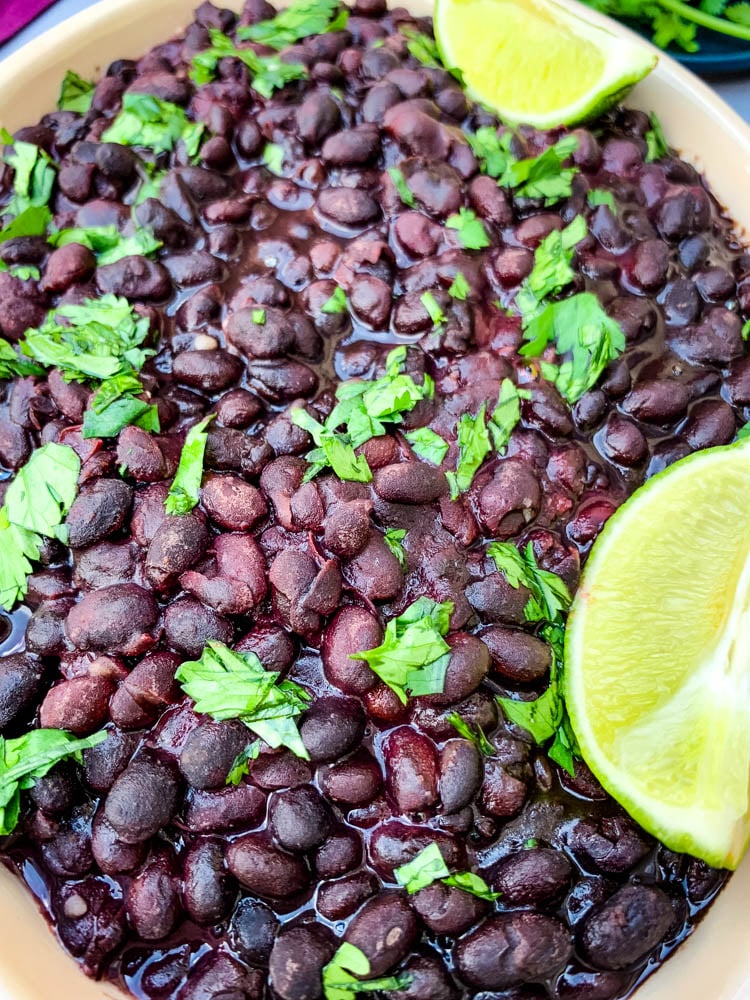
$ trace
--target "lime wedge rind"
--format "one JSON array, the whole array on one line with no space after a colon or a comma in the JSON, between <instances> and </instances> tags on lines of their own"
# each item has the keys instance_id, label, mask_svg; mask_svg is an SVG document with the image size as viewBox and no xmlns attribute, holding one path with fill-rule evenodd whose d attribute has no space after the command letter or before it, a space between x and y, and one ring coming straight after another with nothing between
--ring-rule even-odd
<instances>
[{"instance_id":1,"label":"lime wedge rind","mask_svg":"<svg viewBox=\"0 0 750 1000\"><path fill-rule=\"evenodd\" d=\"M750 771L750 519L738 516L750 496L750 441L691 455L648 481L608 522L593 549L567 623L565 693L571 721L586 762L608 792L648 831L674 850L694 854L713 866L735 868L750 842L748 775ZM654 622L662 621L662 634L654 635ZM673 544L684 527L682 547ZM703 551L703 534L713 540Z\"/></svg>"}]
</instances>

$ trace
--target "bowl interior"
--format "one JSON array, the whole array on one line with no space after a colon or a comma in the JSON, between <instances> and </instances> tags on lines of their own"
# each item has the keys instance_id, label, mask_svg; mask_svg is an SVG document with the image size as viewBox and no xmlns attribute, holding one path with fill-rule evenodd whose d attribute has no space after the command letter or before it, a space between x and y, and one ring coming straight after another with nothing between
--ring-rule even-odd
<instances>
[{"instance_id":1,"label":"bowl interior","mask_svg":"<svg viewBox=\"0 0 750 1000\"><path fill-rule=\"evenodd\" d=\"M70 67L84 76L94 76L117 57L138 57L151 46L175 34L188 23L196 0L104 0L25 46L0 64L0 124L11 130L33 122L55 107L61 79ZM750 200L745 196L750 182L750 128L704 84L661 52L659 65L652 75L634 90L627 103L659 115L669 141L705 174L713 191L735 221L738 232L750 232ZM638 990L637 1000L739 1000L750 995L750 952L747 947L747 901L750 896L750 861L748 857L694 934L665 966ZM94 1000L123 998L121 993L109 984L94 983L84 977L48 930L30 893L0 866L0 1000ZM621 33L627 30L585 7L585 16ZM419 14L431 13L432 0L409 0L408 7ZM240 9L242 0L223 0L223 6ZM557 0L577 8L575 0Z\"/></svg>"}]
</instances>

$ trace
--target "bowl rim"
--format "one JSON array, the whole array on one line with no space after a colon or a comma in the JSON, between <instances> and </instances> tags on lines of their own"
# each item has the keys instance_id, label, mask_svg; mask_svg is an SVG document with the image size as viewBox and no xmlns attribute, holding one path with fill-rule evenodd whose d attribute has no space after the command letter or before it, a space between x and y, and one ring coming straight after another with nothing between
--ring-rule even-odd
<instances>
[{"instance_id":1,"label":"bowl rim","mask_svg":"<svg viewBox=\"0 0 750 1000\"><path fill-rule=\"evenodd\" d=\"M36 37L0 62L0 122L12 130L54 109L60 81L69 66L83 75L94 73L127 49L134 56L185 28L196 0L108 0L102 0ZM728 207L738 233L750 233L750 200L742 197L750 188L750 126L704 82L634 32L574 0L554 0L584 15L613 33L635 40L660 56L655 72L633 90L626 104L658 113L668 138L705 176L721 204ZM746 940L746 900L750 894L750 855L701 921L699 930L637 991L636 1000L747 1000L750 996L750 960ZM53 994L60 1000L122 1000L125 995L111 983L87 980L46 927L32 894L0 864L0 941L0 1000L42 1000ZM431 0L409 0L405 5L419 15L431 13ZM224 6L239 10L242 0L224 0Z\"/></svg>"}]
</instances>

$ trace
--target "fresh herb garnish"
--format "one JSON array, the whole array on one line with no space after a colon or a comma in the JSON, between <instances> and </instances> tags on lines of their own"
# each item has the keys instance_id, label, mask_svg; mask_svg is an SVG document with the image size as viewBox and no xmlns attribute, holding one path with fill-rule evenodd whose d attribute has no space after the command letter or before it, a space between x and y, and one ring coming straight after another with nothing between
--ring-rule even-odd
<instances>
[{"instance_id":1,"label":"fresh herb garnish","mask_svg":"<svg viewBox=\"0 0 750 1000\"><path fill-rule=\"evenodd\" d=\"M521 418L520 402L531 398L531 391L516 387L510 379L506 378L502 381L497 405L490 417L488 426L495 449L499 454L503 454L506 448L513 430Z\"/></svg>"},{"instance_id":2,"label":"fresh herb garnish","mask_svg":"<svg viewBox=\"0 0 750 1000\"><path fill-rule=\"evenodd\" d=\"M512 131L505 131L502 135L498 135L496 129L490 126L482 126L474 133L467 133L467 139L480 165L480 169L489 176L498 179L506 174L509 164L515 160L511 150L513 135Z\"/></svg>"},{"instance_id":3,"label":"fresh herb garnish","mask_svg":"<svg viewBox=\"0 0 750 1000\"><path fill-rule=\"evenodd\" d=\"M746 423L738 430L736 438L738 441L743 440L750 437L750 422Z\"/></svg>"},{"instance_id":4,"label":"fresh herb garnish","mask_svg":"<svg viewBox=\"0 0 750 1000\"><path fill-rule=\"evenodd\" d=\"M267 143L263 150L262 158L265 165L270 172L279 177L283 176L283 164L285 152L281 145L274 143Z\"/></svg>"},{"instance_id":5,"label":"fresh herb garnish","mask_svg":"<svg viewBox=\"0 0 750 1000\"><path fill-rule=\"evenodd\" d=\"M404 436L417 456L436 465L440 465L445 457L449 448L448 443L428 426L405 432Z\"/></svg>"},{"instance_id":6,"label":"fresh herb garnish","mask_svg":"<svg viewBox=\"0 0 750 1000\"><path fill-rule=\"evenodd\" d=\"M122 109L108 129L102 134L102 141L117 143L127 146L139 146L151 149L156 153L171 151L181 139L190 158L196 157L206 127L201 123L189 121L183 108L175 104L150 95L126 92L123 96Z\"/></svg>"},{"instance_id":7,"label":"fresh herb garnish","mask_svg":"<svg viewBox=\"0 0 750 1000\"><path fill-rule=\"evenodd\" d=\"M51 245L58 247L73 243L85 246L94 253L100 266L114 263L125 257L137 255L147 256L155 252L162 246L162 242L156 239L152 231L144 227L136 226L134 233L126 236L120 233L115 225L101 227L75 228L61 230L51 235L48 241Z\"/></svg>"},{"instance_id":8,"label":"fresh herb garnish","mask_svg":"<svg viewBox=\"0 0 750 1000\"><path fill-rule=\"evenodd\" d=\"M295 721L308 707L311 697L301 686L290 680L281 680L278 672L265 670L257 656L251 652L236 652L220 642L209 640L198 661L186 661L178 669L175 675L183 690L194 701L196 712L208 714L218 722L237 718L272 748L284 746L301 758L310 759L301 738Z\"/></svg>"},{"instance_id":9,"label":"fresh herb garnish","mask_svg":"<svg viewBox=\"0 0 750 1000\"><path fill-rule=\"evenodd\" d=\"M478 218L473 210L461 207L458 213L449 216L446 222L446 227L457 231L460 242L465 249L478 250L490 246L490 239L483 222Z\"/></svg>"},{"instance_id":10,"label":"fresh herb garnish","mask_svg":"<svg viewBox=\"0 0 750 1000\"><path fill-rule=\"evenodd\" d=\"M16 827L20 816L21 791L30 789L59 762L71 757L82 763L82 751L99 744L107 738L107 734L102 731L81 739L75 737L65 731L57 729L34 729L19 737L6 740L0 735L0 836L10 835Z\"/></svg>"},{"instance_id":11,"label":"fresh herb garnish","mask_svg":"<svg viewBox=\"0 0 750 1000\"><path fill-rule=\"evenodd\" d=\"M565 136L538 156L517 160L511 150L513 135L509 130L498 136L496 130L488 126L483 126L473 135L467 136L483 171L497 180L500 186L512 189L520 196L543 200L547 207L572 194L572 180L578 170L574 167L563 167L563 163L578 147L578 139L572 135Z\"/></svg>"},{"instance_id":12,"label":"fresh herb garnish","mask_svg":"<svg viewBox=\"0 0 750 1000\"><path fill-rule=\"evenodd\" d=\"M444 69L464 86L463 72L456 67L445 67L442 60L436 41L427 35L406 26L400 29L402 34L407 38L407 51L423 65L432 68Z\"/></svg>"},{"instance_id":13,"label":"fresh herb garnish","mask_svg":"<svg viewBox=\"0 0 750 1000\"><path fill-rule=\"evenodd\" d=\"M631 0L586 0L589 5L611 16L631 22L635 21L651 29L653 43L664 50L673 44L690 53L699 51L700 46L696 36L697 28L701 27L728 36L750 41L750 8L746 2L731 3L727 0L702 0L696 5L680 0Z\"/></svg>"},{"instance_id":14,"label":"fresh herb garnish","mask_svg":"<svg viewBox=\"0 0 750 1000\"><path fill-rule=\"evenodd\" d=\"M383 643L376 648L349 655L351 659L364 660L383 682L389 686L405 705L409 695L416 696L441 693L444 687L445 675L450 660L450 648L443 638L449 630L450 617L454 609L453 602L446 601L439 604L427 597L420 597L401 614L387 623Z\"/></svg>"},{"instance_id":15,"label":"fresh herb garnish","mask_svg":"<svg viewBox=\"0 0 750 1000\"><path fill-rule=\"evenodd\" d=\"M646 133L645 137L647 144L647 149L646 162L650 163L669 155L669 147L660 122L657 115L652 112L649 117L651 127Z\"/></svg>"},{"instance_id":16,"label":"fresh herb garnish","mask_svg":"<svg viewBox=\"0 0 750 1000\"><path fill-rule=\"evenodd\" d=\"M485 735L481 725L477 724L476 729L468 723L456 712L452 712L447 716L447 720L451 723L460 735L471 742L480 752L484 756L492 756L496 754L497 750L489 741Z\"/></svg>"},{"instance_id":17,"label":"fresh herb garnish","mask_svg":"<svg viewBox=\"0 0 750 1000\"><path fill-rule=\"evenodd\" d=\"M550 342L554 342L558 355L570 353L571 357L558 365L542 362L542 374L553 381L563 396L571 403L575 403L597 380L609 363L619 357L625 348L625 337L618 323L608 315L592 292L583 292L568 298L548 303L529 320L524 331L524 337L528 342L518 352L523 356L539 356Z\"/></svg>"},{"instance_id":18,"label":"fresh herb garnish","mask_svg":"<svg viewBox=\"0 0 750 1000\"><path fill-rule=\"evenodd\" d=\"M32 572L31 562L38 560L43 536L67 541L67 531L62 522L76 496L81 462L72 448L54 443L49 443L34 451L27 463L19 470L7 490L4 504L0 509L0 605L10 611L17 600L27 593L27 576Z\"/></svg>"},{"instance_id":19,"label":"fresh herb garnish","mask_svg":"<svg viewBox=\"0 0 750 1000\"><path fill-rule=\"evenodd\" d=\"M138 377L133 372L127 372L104 381L95 394L88 408L84 414L82 435L84 439L115 437L124 426L133 425L150 432L158 433L160 429L158 410L155 404L150 404L137 397L143 392L143 387Z\"/></svg>"},{"instance_id":20,"label":"fresh herb garnish","mask_svg":"<svg viewBox=\"0 0 750 1000\"><path fill-rule=\"evenodd\" d=\"M387 990L401 990L410 984L412 978L407 975L388 976L368 980L361 977L369 976L371 967L369 960L362 950L345 941L339 947L328 964L322 969L322 983L325 1000L349 1000L357 994Z\"/></svg>"},{"instance_id":21,"label":"fresh herb garnish","mask_svg":"<svg viewBox=\"0 0 750 1000\"><path fill-rule=\"evenodd\" d=\"M437 844L433 842L417 854L413 860L395 869L394 874L397 882L406 889L407 893L413 894L427 887L438 880L446 885L455 887L487 901L494 901L502 894L492 892L486 882L479 876L469 871L452 874L445 862Z\"/></svg>"},{"instance_id":22,"label":"fresh herb garnish","mask_svg":"<svg viewBox=\"0 0 750 1000\"><path fill-rule=\"evenodd\" d=\"M334 292L322 306L321 311L327 314L341 314L346 312L348 308L347 298L344 289L337 285Z\"/></svg>"},{"instance_id":23,"label":"fresh herb garnish","mask_svg":"<svg viewBox=\"0 0 750 1000\"><path fill-rule=\"evenodd\" d=\"M449 483L451 499L455 499L463 492L469 489L475 474L491 449L486 421L486 403L483 403L476 415L464 413L457 423L456 431L459 453L456 471L449 471L446 475Z\"/></svg>"},{"instance_id":24,"label":"fresh herb garnish","mask_svg":"<svg viewBox=\"0 0 750 1000\"><path fill-rule=\"evenodd\" d=\"M524 282L516 297L515 303L526 324L538 311L544 300L550 296L558 294L575 279L575 273L571 267L571 263L577 244L586 237L588 231L586 220L579 214L562 230L553 230L543 239L535 251L533 269Z\"/></svg>"},{"instance_id":25,"label":"fresh herb garnish","mask_svg":"<svg viewBox=\"0 0 750 1000\"><path fill-rule=\"evenodd\" d=\"M103 380L132 369L139 370L154 351L141 346L149 334L149 320L135 312L127 299L107 294L97 299L87 299L81 305L67 304L51 310L41 327L27 330L21 345L23 352L45 366L58 368L67 381ZM58 318L68 321L65 326L58 322Z\"/></svg>"},{"instance_id":26,"label":"fresh herb garnish","mask_svg":"<svg viewBox=\"0 0 750 1000\"><path fill-rule=\"evenodd\" d=\"M45 206L28 206L0 230L0 242L23 236L36 236L44 234L52 218L52 214L49 208Z\"/></svg>"},{"instance_id":27,"label":"fresh herb garnish","mask_svg":"<svg viewBox=\"0 0 750 1000\"><path fill-rule=\"evenodd\" d=\"M562 622L562 613L567 612L571 602L571 596L566 584L557 574L539 567L531 542L521 553L513 543L495 541L488 546L487 553L494 561L499 571L503 573L510 585L515 588L523 586L530 591L530 597L524 609L526 620L531 622L546 621L557 623Z\"/></svg>"},{"instance_id":28,"label":"fresh herb garnish","mask_svg":"<svg viewBox=\"0 0 750 1000\"><path fill-rule=\"evenodd\" d=\"M431 291L427 290L420 297L420 301L427 311L434 326L437 326L446 322L447 318Z\"/></svg>"},{"instance_id":29,"label":"fresh herb garnish","mask_svg":"<svg viewBox=\"0 0 750 1000\"><path fill-rule=\"evenodd\" d=\"M391 179L403 204L409 207L414 207L416 203L416 197L410 189L403 174L399 168L393 166L388 168L387 172Z\"/></svg>"},{"instance_id":30,"label":"fresh herb garnish","mask_svg":"<svg viewBox=\"0 0 750 1000\"><path fill-rule=\"evenodd\" d=\"M203 474L203 465L207 439L206 428L215 415L210 413L188 431L181 453L176 473L165 500L165 509L168 515L183 515L190 512L200 500L200 490Z\"/></svg>"},{"instance_id":31,"label":"fresh herb garnish","mask_svg":"<svg viewBox=\"0 0 750 1000\"><path fill-rule=\"evenodd\" d=\"M425 374L422 386L417 385L411 376L402 372L406 359L406 347L400 346L391 351L386 358L386 374L373 381L353 379L339 384L336 391L337 403L323 425L302 408L294 408L291 412L292 422L310 433L317 447L305 456L310 464L305 476L306 482L329 466L340 478L368 482L373 478L364 456L357 456L353 450L372 438L385 434L387 423L396 424L401 422L403 414L412 410L421 399L432 398L435 383Z\"/></svg>"},{"instance_id":32,"label":"fresh herb garnish","mask_svg":"<svg viewBox=\"0 0 750 1000\"><path fill-rule=\"evenodd\" d=\"M590 208L594 208L605 204L615 214L617 210L617 204L613 195L609 190L595 188L588 191L587 196L587 202Z\"/></svg>"},{"instance_id":33,"label":"fresh herb garnish","mask_svg":"<svg viewBox=\"0 0 750 1000\"><path fill-rule=\"evenodd\" d=\"M16 218L30 209L38 210L24 218L21 228L28 229L32 219L37 227L43 218L49 221L51 214L47 207L51 196L57 169L50 157L43 149L31 143L16 140L4 129L0 129L0 140L7 145L12 145L12 152L4 155L5 162L14 169L13 188L14 195L9 203L0 209L0 213ZM17 232L13 235L40 235L43 229L39 233ZM0 238L7 239L12 237L0 234Z\"/></svg>"},{"instance_id":34,"label":"fresh herb garnish","mask_svg":"<svg viewBox=\"0 0 750 1000\"><path fill-rule=\"evenodd\" d=\"M57 104L58 109L85 114L90 110L96 85L94 81L87 81L72 70L68 70L62 82Z\"/></svg>"},{"instance_id":35,"label":"fresh herb garnish","mask_svg":"<svg viewBox=\"0 0 750 1000\"><path fill-rule=\"evenodd\" d=\"M265 325L266 319L266 313L265 309L253 309L251 318L253 323L257 325Z\"/></svg>"},{"instance_id":36,"label":"fresh herb garnish","mask_svg":"<svg viewBox=\"0 0 750 1000\"><path fill-rule=\"evenodd\" d=\"M195 54L192 61L192 67L189 74L194 83L199 86L209 82L215 78L218 65L222 58L235 58L241 61L248 69L251 75L251 87L262 96L268 98L277 90L283 88L288 82L307 78L307 70L303 64L284 62L279 55L260 56L251 48L238 48L230 37L217 28L209 28L211 46Z\"/></svg>"},{"instance_id":37,"label":"fresh herb garnish","mask_svg":"<svg viewBox=\"0 0 750 1000\"><path fill-rule=\"evenodd\" d=\"M470 293L471 289L464 275L460 271L457 272L453 281L448 290L448 294L453 298L458 300L465 301Z\"/></svg>"},{"instance_id":38,"label":"fresh herb garnish","mask_svg":"<svg viewBox=\"0 0 750 1000\"><path fill-rule=\"evenodd\" d=\"M406 570L406 556L402 542L406 535L406 529L398 529L392 528L386 530L384 534L384 540L390 551L397 559L402 570Z\"/></svg>"},{"instance_id":39,"label":"fresh herb garnish","mask_svg":"<svg viewBox=\"0 0 750 1000\"><path fill-rule=\"evenodd\" d=\"M338 0L295 0L292 4L272 18L253 25L242 25L237 30L237 37L242 40L249 40L266 45L279 51L309 36L343 30L348 20L349 12L346 8L341 7Z\"/></svg>"},{"instance_id":40,"label":"fresh herb garnish","mask_svg":"<svg viewBox=\"0 0 750 1000\"><path fill-rule=\"evenodd\" d=\"M260 745L258 741L254 741L237 755L227 776L225 784L235 786L239 785L243 777L250 773L249 763L258 758L260 751Z\"/></svg>"},{"instance_id":41,"label":"fresh herb garnish","mask_svg":"<svg viewBox=\"0 0 750 1000\"><path fill-rule=\"evenodd\" d=\"M743 340L747 341L750 337L750 318L744 322L741 331L741 335Z\"/></svg>"},{"instance_id":42,"label":"fresh herb garnish","mask_svg":"<svg viewBox=\"0 0 750 1000\"><path fill-rule=\"evenodd\" d=\"M0 339L0 380L8 379L17 376L32 376L44 374L44 369L32 362L18 356L13 348L7 341Z\"/></svg>"}]
</instances>

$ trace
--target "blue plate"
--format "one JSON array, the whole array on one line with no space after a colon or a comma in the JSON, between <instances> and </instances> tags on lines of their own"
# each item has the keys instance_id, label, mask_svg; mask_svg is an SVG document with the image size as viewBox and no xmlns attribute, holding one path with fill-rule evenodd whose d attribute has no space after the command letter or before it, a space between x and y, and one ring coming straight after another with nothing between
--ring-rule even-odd
<instances>
[{"instance_id":1,"label":"blue plate","mask_svg":"<svg viewBox=\"0 0 750 1000\"><path fill-rule=\"evenodd\" d=\"M740 73L750 70L750 42L702 29L699 29L696 38L700 46L699 51L692 54L671 46L666 50L669 55L699 75L709 75ZM637 28L644 37L650 38L650 34Z\"/></svg>"}]
</instances>

